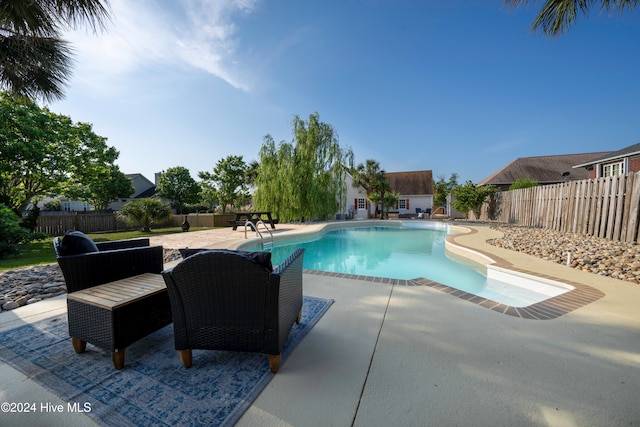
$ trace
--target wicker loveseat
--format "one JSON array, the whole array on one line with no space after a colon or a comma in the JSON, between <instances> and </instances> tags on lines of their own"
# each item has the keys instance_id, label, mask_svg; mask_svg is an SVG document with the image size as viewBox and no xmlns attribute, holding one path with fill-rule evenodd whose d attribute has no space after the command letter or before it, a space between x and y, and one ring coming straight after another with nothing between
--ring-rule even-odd
<instances>
[{"instance_id":1,"label":"wicker loveseat","mask_svg":"<svg viewBox=\"0 0 640 427\"><path fill-rule=\"evenodd\" d=\"M69 330L74 350L79 354L85 351L87 342L111 352L114 366L118 370L124 366L125 350L127 346L147 335L171 323L172 319L168 295L164 286L158 291L119 304L116 300L110 307L98 302L73 297L101 285L105 286L123 279L138 277L146 273L155 273L162 284L161 274L163 267L163 246L151 246L148 238L95 243L79 232L67 233L63 238L54 238L54 245L58 263L64 276L67 288L67 306ZM85 248L69 248L70 235L84 242ZM117 295L108 298L117 299ZM125 294L122 299L127 299Z\"/></svg>"},{"instance_id":2,"label":"wicker loveseat","mask_svg":"<svg viewBox=\"0 0 640 427\"><path fill-rule=\"evenodd\" d=\"M302 305L302 269L304 249L298 249L280 265L271 269L270 257L259 262L254 254L225 250L206 250L187 257L172 269L163 272L171 303L173 317L175 347L185 368L192 366L192 349L260 352L268 355L271 372L277 372L280 365L282 349L294 323L300 321Z\"/></svg>"}]
</instances>

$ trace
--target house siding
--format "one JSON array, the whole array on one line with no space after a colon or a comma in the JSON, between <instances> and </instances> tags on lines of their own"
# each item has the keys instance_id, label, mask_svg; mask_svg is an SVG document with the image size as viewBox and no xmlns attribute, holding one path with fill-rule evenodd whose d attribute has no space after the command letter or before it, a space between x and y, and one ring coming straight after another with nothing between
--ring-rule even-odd
<instances>
[{"instance_id":1,"label":"house siding","mask_svg":"<svg viewBox=\"0 0 640 427\"><path fill-rule=\"evenodd\" d=\"M339 216L345 215L348 219L352 217L357 218L367 218L368 216L366 208L358 210L357 205L357 200L362 198L366 200L366 191L361 186L355 187L353 185L353 179L350 174L347 173L345 177L345 181L347 189L345 199L340 204L340 211L335 214Z\"/></svg>"},{"instance_id":2,"label":"house siding","mask_svg":"<svg viewBox=\"0 0 640 427\"><path fill-rule=\"evenodd\" d=\"M576 164L572 167L575 169L579 169L583 168L588 170L588 178L593 179L603 177L605 174L605 167L619 163L623 163L623 167L621 173L626 175L640 171L640 143L635 144L616 151L603 154L603 155L588 162ZM614 171L614 173L618 173L618 171Z\"/></svg>"},{"instance_id":3,"label":"house siding","mask_svg":"<svg viewBox=\"0 0 640 427\"><path fill-rule=\"evenodd\" d=\"M391 208L390 211L394 211L400 214L409 213L415 213L417 208L424 212L427 209L431 209L433 205L433 195L401 195L400 198L406 200L406 204L404 209L399 208L398 204Z\"/></svg>"},{"instance_id":4,"label":"house siding","mask_svg":"<svg viewBox=\"0 0 640 427\"><path fill-rule=\"evenodd\" d=\"M640 156L635 156L637 157L630 158L629 161L629 169L628 173L636 172L640 172Z\"/></svg>"}]
</instances>

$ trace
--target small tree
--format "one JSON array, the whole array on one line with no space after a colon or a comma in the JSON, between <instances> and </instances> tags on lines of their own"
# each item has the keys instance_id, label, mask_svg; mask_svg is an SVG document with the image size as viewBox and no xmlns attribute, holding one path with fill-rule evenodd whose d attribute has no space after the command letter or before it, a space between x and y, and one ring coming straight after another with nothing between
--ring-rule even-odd
<instances>
[{"instance_id":1,"label":"small tree","mask_svg":"<svg viewBox=\"0 0 640 427\"><path fill-rule=\"evenodd\" d=\"M126 175L119 170L118 166L114 165L102 173L98 174L95 178L89 185L88 189L89 193L86 199L96 210L106 210L111 202L115 201L121 198L127 198L131 196L135 190L131 181Z\"/></svg>"},{"instance_id":2,"label":"small tree","mask_svg":"<svg viewBox=\"0 0 640 427\"><path fill-rule=\"evenodd\" d=\"M191 176L188 169L181 166L170 168L161 174L156 187L156 193L159 197L164 198L170 201L172 207L176 209L176 213L181 214L184 205L196 203L200 200L200 186Z\"/></svg>"},{"instance_id":3,"label":"small tree","mask_svg":"<svg viewBox=\"0 0 640 427\"><path fill-rule=\"evenodd\" d=\"M202 204L206 206L212 212L214 212L216 206L220 203L216 189L210 184L203 181L199 183L201 188L200 196L200 200Z\"/></svg>"},{"instance_id":4,"label":"small tree","mask_svg":"<svg viewBox=\"0 0 640 427\"><path fill-rule=\"evenodd\" d=\"M513 190L529 188L534 187L538 185L537 181L528 176L524 178L519 178L510 185L509 190Z\"/></svg>"},{"instance_id":5,"label":"small tree","mask_svg":"<svg viewBox=\"0 0 640 427\"><path fill-rule=\"evenodd\" d=\"M477 187L472 181L468 181L463 185L457 186L451 192L455 199L452 202L452 206L457 210L465 213L468 219L468 212L473 211L477 219L480 217L480 211L483 203L487 201L488 197L498 191L497 187L490 185Z\"/></svg>"},{"instance_id":6,"label":"small tree","mask_svg":"<svg viewBox=\"0 0 640 427\"><path fill-rule=\"evenodd\" d=\"M227 205L238 204L248 197L246 184L248 167L241 156L231 155L218 161L212 173L206 172L199 172L198 176L208 188L215 188L218 200L221 205L223 215L226 211Z\"/></svg>"},{"instance_id":7,"label":"small tree","mask_svg":"<svg viewBox=\"0 0 640 427\"><path fill-rule=\"evenodd\" d=\"M445 181L444 177L440 176L437 182L435 183L434 206L446 206L446 200L447 196L451 193L452 189L458 186L458 173L452 173L448 181Z\"/></svg>"},{"instance_id":8,"label":"small tree","mask_svg":"<svg viewBox=\"0 0 640 427\"><path fill-rule=\"evenodd\" d=\"M140 226L144 232L150 232L151 224L157 221L163 221L169 219L171 216L171 212L168 206L164 205L159 199L147 198L133 201L124 206L122 210L117 214L132 226Z\"/></svg>"}]
</instances>

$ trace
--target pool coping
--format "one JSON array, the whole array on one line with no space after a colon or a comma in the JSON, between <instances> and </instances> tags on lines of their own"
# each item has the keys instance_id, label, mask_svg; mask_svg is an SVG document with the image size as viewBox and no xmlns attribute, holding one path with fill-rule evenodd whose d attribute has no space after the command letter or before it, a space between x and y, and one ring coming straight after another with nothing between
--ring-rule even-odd
<instances>
[{"instance_id":1,"label":"pool coping","mask_svg":"<svg viewBox=\"0 0 640 427\"><path fill-rule=\"evenodd\" d=\"M456 241L456 237L462 234L477 234L477 230L465 227L456 227L462 233L446 236L447 248L464 257L464 252L469 252L488 260L487 267L495 268L536 278L568 285L575 288L562 294L525 307L515 307L503 304L467 293L445 285L440 285L440 290L497 312L525 319L540 320L548 320L557 318L603 298L606 294L598 289L576 282L520 268L494 254L490 254L477 249L473 249ZM474 261L479 262L475 257Z\"/></svg>"},{"instance_id":2,"label":"pool coping","mask_svg":"<svg viewBox=\"0 0 640 427\"><path fill-rule=\"evenodd\" d=\"M463 300L502 314L529 320L553 320L581 308L604 297L605 293L590 286L544 274L539 273L516 267L511 263L495 255L471 248L456 241L456 236L478 233L475 229L459 226L451 226L458 234L448 235L445 240L446 249L458 255L480 264L484 264L488 268L496 268L504 271L571 286L573 289L562 294L524 307L516 307L504 304L482 297L424 278L417 278L408 280L339 273L305 269L304 273L324 276L403 286L427 286Z\"/></svg>"},{"instance_id":3,"label":"pool coping","mask_svg":"<svg viewBox=\"0 0 640 427\"><path fill-rule=\"evenodd\" d=\"M507 305L466 292L425 278L401 279L385 278L305 269L303 273L337 278L366 281L374 283L389 284L393 286L427 286L466 301L505 315L532 320L548 320L555 319L589 304L605 296L603 292L589 286L573 282L567 283L576 288L561 295L524 307L516 307ZM542 278L560 281L552 276L540 275L535 275ZM525 270L513 268L525 274L533 274Z\"/></svg>"}]
</instances>

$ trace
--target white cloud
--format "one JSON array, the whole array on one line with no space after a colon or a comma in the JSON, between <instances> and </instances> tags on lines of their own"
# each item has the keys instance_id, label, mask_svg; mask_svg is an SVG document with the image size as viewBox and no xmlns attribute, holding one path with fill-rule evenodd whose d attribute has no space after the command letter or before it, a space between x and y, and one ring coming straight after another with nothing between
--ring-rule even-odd
<instances>
[{"instance_id":1,"label":"white cloud","mask_svg":"<svg viewBox=\"0 0 640 427\"><path fill-rule=\"evenodd\" d=\"M65 38L71 42L76 54L75 82L93 87L111 87L110 82L116 81L124 75L149 66L187 66L203 70L221 79L236 88L248 91L250 86L243 82L235 60L235 39L237 28L234 22L238 14L252 13L257 0L184 0L180 2L148 1L112 0L112 21L103 33L93 34L84 29L66 34Z\"/></svg>"}]
</instances>

